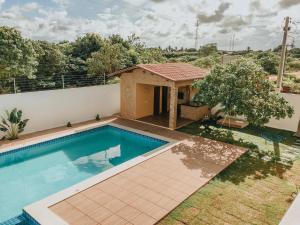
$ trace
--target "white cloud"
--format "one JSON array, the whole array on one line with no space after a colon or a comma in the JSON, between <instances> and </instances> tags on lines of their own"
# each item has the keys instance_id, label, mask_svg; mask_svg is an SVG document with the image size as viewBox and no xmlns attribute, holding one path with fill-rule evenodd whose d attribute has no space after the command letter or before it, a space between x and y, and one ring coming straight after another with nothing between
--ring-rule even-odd
<instances>
[{"instance_id":1,"label":"white cloud","mask_svg":"<svg viewBox=\"0 0 300 225\"><path fill-rule=\"evenodd\" d=\"M85 0L86 8L80 8L77 0L53 0L55 7L38 3L29 3L21 5L16 5L0 10L0 16L1 24L15 26L24 33L27 37L52 41L71 40L87 32L98 32L106 36L117 33L125 37L133 33L139 35L150 46L160 46L165 47L169 45L181 47L193 47L194 43L196 18L199 17L201 23L199 29L200 45L212 42L217 42L221 48L228 48L229 40L233 33L236 33L236 48L244 49L248 46L255 48L272 48L279 44L282 35L280 31L283 18L287 13L295 20L300 20L300 5L293 5L287 8L279 10L281 0L267 0L263 1L251 0L242 1L238 0L212 0L208 1L190 0L115 0L111 1L107 0L100 1L92 0ZM284 0L290 4L294 0ZM296 44L300 45L299 40Z\"/></svg>"},{"instance_id":2,"label":"white cloud","mask_svg":"<svg viewBox=\"0 0 300 225\"><path fill-rule=\"evenodd\" d=\"M0 0L0 10L2 5L3 3L4 5L5 0Z\"/></svg>"}]
</instances>

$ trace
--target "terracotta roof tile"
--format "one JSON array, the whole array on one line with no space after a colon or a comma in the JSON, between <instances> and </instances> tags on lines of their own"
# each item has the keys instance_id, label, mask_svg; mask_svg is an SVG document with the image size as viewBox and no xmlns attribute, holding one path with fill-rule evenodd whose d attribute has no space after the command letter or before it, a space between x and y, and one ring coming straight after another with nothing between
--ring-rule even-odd
<instances>
[{"instance_id":1,"label":"terracotta roof tile","mask_svg":"<svg viewBox=\"0 0 300 225\"><path fill-rule=\"evenodd\" d=\"M118 71L110 75L111 76L120 74L131 70L140 68L141 69L148 71L152 73L173 81L181 81L199 79L204 77L208 74L209 70L199 68L187 63L165 63L161 64L140 64L130 68Z\"/></svg>"},{"instance_id":2,"label":"terracotta roof tile","mask_svg":"<svg viewBox=\"0 0 300 225\"><path fill-rule=\"evenodd\" d=\"M199 68L187 63L166 63L164 64L140 64L136 67L141 68L148 71L174 81L178 81L189 80L197 79L205 77L206 74L207 76L208 70L203 69Z\"/></svg>"}]
</instances>

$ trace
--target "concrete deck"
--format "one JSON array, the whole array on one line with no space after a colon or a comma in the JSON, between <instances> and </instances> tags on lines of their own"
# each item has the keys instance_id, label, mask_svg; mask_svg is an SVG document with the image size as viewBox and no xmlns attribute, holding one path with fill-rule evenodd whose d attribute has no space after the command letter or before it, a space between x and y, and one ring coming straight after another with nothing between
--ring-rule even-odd
<instances>
[{"instance_id":1,"label":"concrete deck","mask_svg":"<svg viewBox=\"0 0 300 225\"><path fill-rule=\"evenodd\" d=\"M50 209L68 223L72 225L82 224L86 225L93 224L111 225L126 224L136 224L140 225L155 224L189 196L204 185L216 175L234 161L245 152L245 149L199 137L192 136L178 132L134 121L115 119L114 123L181 141L178 144L165 152L139 164L79 193L56 204L50 207Z\"/></svg>"}]
</instances>

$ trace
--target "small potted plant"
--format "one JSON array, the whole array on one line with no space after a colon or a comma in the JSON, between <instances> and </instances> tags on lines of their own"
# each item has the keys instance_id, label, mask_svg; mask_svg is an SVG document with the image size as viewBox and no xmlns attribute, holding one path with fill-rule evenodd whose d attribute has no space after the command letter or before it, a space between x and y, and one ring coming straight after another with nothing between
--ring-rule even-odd
<instances>
[{"instance_id":1,"label":"small potted plant","mask_svg":"<svg viewBox=\"0 0 300 225\"><path fill-rule=\"evenodd\" d=\"M5 132L5 136L4 137L9 140L14 140L18 138L19 134L23 132L26 126L29 119L26 119L22 120L22 114L23 114L21 110L17 110L15 107L11 112L7 111L6 112L6 118L2 117L1 119L0 126L0 131Z\"/></svg>"},{"instance_id":2,"label":"small potted plant","mask_svg":"<svg viewBox=\"0 0 300 225\"><path fill-rule=\"evenodd\" d=\"M96 120L99 121L101 120L100 115L98 113L96 116Z\"/></svg>"}]
</instances>

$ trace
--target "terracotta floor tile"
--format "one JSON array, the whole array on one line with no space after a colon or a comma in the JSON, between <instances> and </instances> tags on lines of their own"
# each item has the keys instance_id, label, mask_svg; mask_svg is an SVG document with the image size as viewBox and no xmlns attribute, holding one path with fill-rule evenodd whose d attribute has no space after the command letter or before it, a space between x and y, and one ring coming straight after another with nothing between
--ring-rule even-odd
<instances>
[{"instance_id":1,"label":"terracotta floor tile","mask_svg":"<svg viewBox=\"0 0 300 225\"><path fill-rule=\"evenodd\" d=\"M128 196L124 196L121 198L119 199L125 203L130 205L132 202L135 202L139 200L140 198L141 200L141 197L133 193L129 193Z\"/></svg>"},{"instance_id":2,"label":"terracotta floor tile","mask_svg":"<svg viewBox=\"0 0 300 225\"><path fill-rule=\"evenodd\" d=\"M112 215L113 215L113 213L107 209L103 207L100 206L100 207L87 213L87 215L97 222L100 223L104 220Z\"/></svg>"},{"instance_id":3,"label":"terracotta floor tile","mask_svg":"<svg viewBox=\"0 0 300 225\"><path fill-rule=\"evenodd\" d=\"M123 190L125 190L119 186L115 184L112 185L114 186L110 186L110 184L108 187L101 189L102 191L109 194L113 196L118 193L119 193Z\"/></svg>"},{"instance_id":4,"label":"terracotta floor tile","mask_svg":"<svg viewBox=\"0 0 300 225\"><path fill-rule=\"evenodd\" d=\"M178 205L179 201L176 201L170 198L163 196L159 201L155 203L157 205L162 208L167 209L165 210L170 210L174 208Z\"/></svg>"},{"instance_id":5,"label":"terracotta floor tile","mask_svg":"<svg viewBox=\"0 0 300 225\"><path fill-rule=\"evenodd\" d=\"M109 193L107 192L111 190L114 189L119 187L112 182L108 180L104 180L106 181L100 183L100 184L95 185L96 188L98 188L104 192Z\"/></svg>"},{"instance_id":6,"label":"terracotta floor tile","mask_svg":"<svg viewBox=\"0 0 300 225\"><path fill-rule=\"evenodd\" d=\"M137 225L152 225L156 223L156 220L153 218L143 213L142 213L132 220L131 221L132 224Z\"/></svg>"},{"instance_id":7,"label":"terracotta floor tile","mask_svg":"<svg viewBox=\"0 0 300 225\"><path fill-rule=\"evenodd\" d=\"M74 195L71 197L65 200L72 205L75 205L85 200L86 199L88 198L81 193Z\"/></svg>"},{"instance_id":8,"label":"terracotta floor tile","mask_svg":"<svg viewBox=\"0 0 300 225\"><path fill-rule=\"evenodd\" d=\"M89 198L92 199L95 197L96 197L100 194L103 193L101 190L95 187L91 187L93 188L90 188L81 192L84 196Z\"/></svg>"},{"instance_id":9,"label":"terracotta floor tile","mask_svg":"<svg viewBox=\"0 0 300 225\"><path fill-rule=\"evenodd\" d=\"M100 223L102 224L100 225L122 225L129 224L127 223L129 222L124 219L116 215L113 215L109 217Z\"/></svg>"},{"instance_id":10,"label":"terracotta floor tile","mask_svg":"<svg viewBox=\"0 0 300 225\"><path fill-rule=\"evenodd\" d=\"M140 200L142 201L132 203L132 206L136 208L142 212L156 219L160 219L162 215L164 215L168 212L167 210L160 207L155 204L150 202L146 200Z\"/></svg>"},{"instance_id":11,"label":"terracotta floor tile","mask_svg":"<svg viewBox=\"0 0 300 225\"><path fill-rule=\"evenodd\" d=\"M114 199L112 196L106 193L102 192L100 192L100 193L92 198L92 200L96 202L97 204L102 205L106 204Z\"/></svg>"},{"instance_id":12,"label":"terracotta floor tile","mask_svg":"<svg viewBox=\"0 0 300 225\"><path fill-rule=\"evenodd\" d=\"M79 210L75 208L73 208L63 213L63 215L57 214L59 215L67 222L71 224L79 219L85 215Z\"/></svg>"},{"instance_id":13,"label":"terracotta floor tile","mask_svg":"<svg viewBox=\"0 0 300 225\"><path fill-rule=\"evenodd\" d=\"M139 215L142 213L138 210L128 205L119 210L116 214L126 220L130 222Z\"/></svg>"},{"instance_id":14,"label":"terracotta floor tile","mask_svg":"<svg viewBox=\"0 0 300 225\"><path fill-rule=\"evenodd\" d=\"M176 201L183 201L184 199L188 197L188 195L179 191L175 190L177 189L172 188L168 188L166 189L160 193Z\"/></svg>"},{"instance_id":15,"label":"terracotta floor tile","mask_svg":"<svg viewBox=\"0 0 300 225\"><path fill-rule=\"evenodd\" d=\"M95 210L95 209L99 208L100 205L95 202L91 200L87 199L88 200L84 200L81 204L77 204L76 207L77 208L82 212L85 214L87 214L91 211Z\"/></svg>"},{"instance_id":16,"label":"terracotta floor tile","mask_svg":"<svg viewBox=\"0 0 300 225\"><path fill-rule=\"evenodd\" d=\"M122 208L126 206L126 204L118 199L114 198L116 199L114 199L107 203L102 206L104 207L114 213L115 213L121 209Z\"/></svg>"},{"instance_id":17,"label":"terracotta floor tile","mask_svg":"<svg viewBox=\"0 0 300 225\"><path fill-rule=\"evenodd\" d=\"M155 204L150 202L150 201L144 199L140 199L136 201L132 203L131 202L131 206L148 215L149 216L153 217L153 218L157 219L161 218L160 215L165 215L167 211L167 210L160 207Z\"/></svg>"},{"instance_id":18,"label":"terracotta floor tile","mask_svg":"<svg viewBox=\"0 0 300 225\"><path fill-rule=\"evenodd\" d=\"M182 141L181 143L169 150L137 165L106 180L76 195L51 207L54 213L60 216L70 224L95 224L96 222L103 225L123 225L127 224L146 225L154 224L185 199L191 194L202 186L226 166L245 151L225 144L217 142L206 142L206 140L200 137L193 137L189 135L127 120L117 120L119 124L142 130L146 130L156 134L161 135Z\"/></svg>"},{"instance_id":19,"label":"terracotta floor tile","mask_svg":"<svg viewBox=\"0 0 300 225\"><path fill-rule=\"evenodd\" d=\"M144 196L149 190L149 189L141 185L137 184L129 191L139 196Z\"/></svg>"},{"instance_id":20,"label":"terracotta floor tile","mask_svg":"<svg viewBox=\"0 0 300 225\"><path fill-rule=\"evenodd\" d=\"M91 217L86 216L82 216L84 217L81 217L77 220L73 222L72 221L72 225L97 225L98 223L90 218Z\"/></svg>"},{"instance_id":21,"label":"terracotta floor tile","mask_svg":"<svg viewBox=\"0 0 300 225\"><path fill-rule=\"evenodd\" d=\"M143 198L151 202L155 203L159 201L163 196L163 195L150 189L149 190L149 191L144 194Z\"/></svg>"},{"instance_id":22,"label":"terracotta floor tile","mask_svg":"<svg viewBox=\"0 0 300 225\"><path fill-rule=\"evenodd\" d=\"M59 203L52 206L51 205L51 210L56 213L62 215L68 211L69 210L73 209L74 207L66 201L63 201Z\"/></svg>"}]
</instances>

